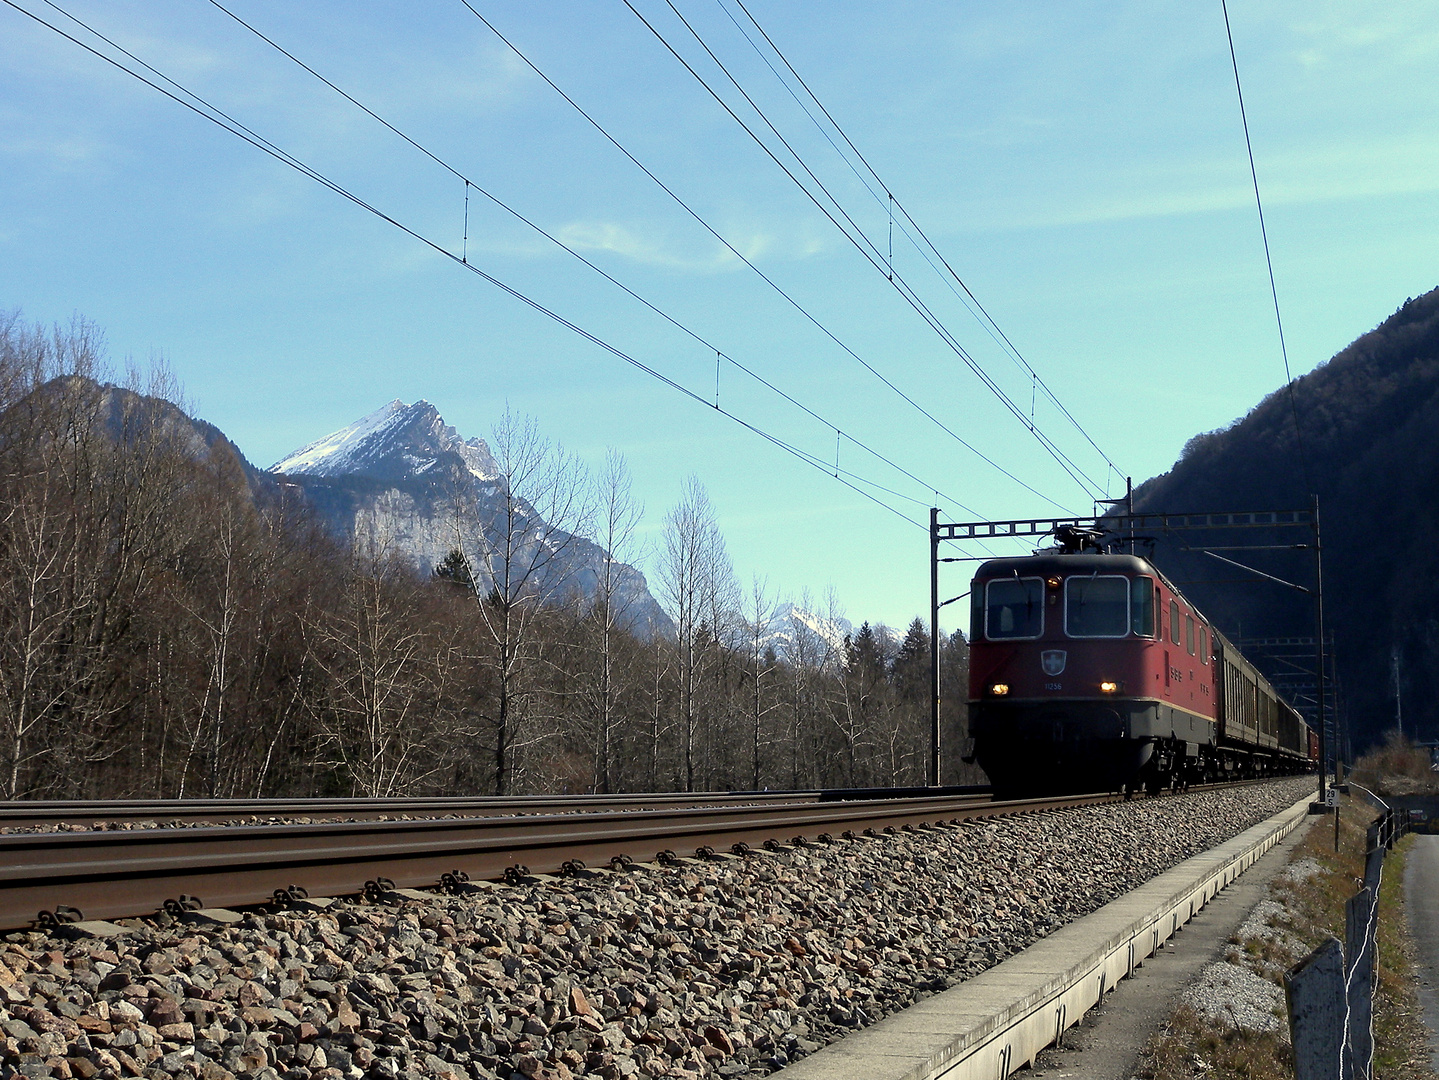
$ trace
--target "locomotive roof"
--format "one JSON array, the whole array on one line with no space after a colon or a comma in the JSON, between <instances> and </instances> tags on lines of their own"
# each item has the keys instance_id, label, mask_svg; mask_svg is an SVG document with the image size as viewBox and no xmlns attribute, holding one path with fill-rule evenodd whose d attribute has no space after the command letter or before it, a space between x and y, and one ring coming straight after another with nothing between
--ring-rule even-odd
<instances>
[{"instance_id":1,"label":"locomotive roof","mask_svg":"<svg viewBox=\"0 0 1439 1080\"><path fill-rule=\"evenodd\" d=\"M1085 573L1113 573L1159 575L1159 571L1146 559L1130 554L1108 554L1080 553L1070 554L1046 553L1037 555L991 559L981 564L975 574L976 578L1007 576L1013 573L1047 575L1052 572L1064 574Z\"/></svg>"}]
</instances>

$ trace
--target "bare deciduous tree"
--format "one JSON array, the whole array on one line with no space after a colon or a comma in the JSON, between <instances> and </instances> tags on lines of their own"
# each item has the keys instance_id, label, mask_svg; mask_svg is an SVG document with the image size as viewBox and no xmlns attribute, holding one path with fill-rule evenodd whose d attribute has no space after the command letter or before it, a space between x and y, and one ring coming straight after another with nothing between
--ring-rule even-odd
<instances>
[{"instance_id":1,"label":"bare deciduous tree","mask_svg":"<svg viewBox=\"0 0 1439 1080\"><path fill-rule=\"evenodd\" d=\"M497 695L493 710L486 715L492 742L494 789L498 795L512 791L517 752L544 736L527 729L527 666L536 658L535 624L545 606L565 596L573 569L568 556L591 521L583 469L578 460L540 435L534 419L506 410L493 432L492 452L500 475L493 481L494 511L483 512L477 499L457 509L456 545L465 557L474 586L475 608L486 636L493 645Z\"/></svg>"},{"instance_id":2,"label":"bare deciduous tree","mask_svg":"<svg viewBox=\"0 0 1439 1080\"><path fill-rule=\"evenodd\" d=\"M718 643L716 633L724 601L732 595L732 572L729 559L708 495L698 478L692 475L685 482L680 501L668 514L660 559L660 586L675 624L679 683L679 723L681 739L682 781L685 791L696 791L698 726L703 705L697 698L707 661Z\"/></svg>"},{"instance_id":3,"label":"bare deciduous tree","mask_svg":"<svg viewBox=\"0 0 1439 1080\"><path fill-rule=\"evenodd\" d=\"M746 605L746 672L750 685L748 716L750 727L750 743L751 757L750 786L752 790L760 790L765 750L769 744L763 739L763 727L768 714L780 705L767 691L779 664L769 640L774 610L774 601L763 578L755 574Z\"/></svg>"},{"instance_id":4,"label":"bare deciduous tree","mask_svg":"<svg viewBox=\"0 0 1439 1080\"><path fill-rule=\"evenodd\" d=\"M630 606L641 593L630 545L639 517L622 459L613 454L591 488L574 460L540 437L533 422L506 413L494 433L495 475L479 455L454 482L454 551L428 581L394 551L388 533L410 496L375 501L350 544L326 533L294 487L260 478L221 438L165 400L178 394L161 369L146 382L133 368L122 386L107 384L100 335L86 323L46 331L0 313L0 797L454 793L636 788L897 783L918 775L928 707L928 638L917 623L893 659L883 632L839 655L838 601L815 606L806 595L784 624L773 625L772 597L759 577L741 599L711 501L693 476L667 519L655 578L676 625L673 638ZM945 746L963 736L966 644L960 634L940 642ZM587 515L596 488L600 516Z\"/></svg>"},{"instance_id":5,"label":"bare deciduous tree","mask_svg":"<svg viewBox=\"0 0 1439 1080\"><path fill-rule=\"evenodd\" d=\"M325 690L318 703L317 718L323 747L333 756L327 761L348 775L359 793L373 798L404 794L436 769L431 739L434 733L422 714L426 696L427 641L415 613L417 583L380 537L358 537L336 604L308 626L311 662L325 676Z\"/></svg>"},{"instance_id":6,"label":"bare deciduous tree","mask_svg":"<svg viewBox=\"0 0 1439 1080\"><path fill-rule=\"evenodd\" d=\"M601 549L593 596L585 622L591 633L595 670L590 689L595 790L609 794L614 788L616 708L622 688L617 658L621 627L627 627L637 598L633 571L629 569L630 549L644 509L633 497L631 477L623 455L611 448L596 479L595 500L597 533L595 538Z\"/></svg>"}]
</instances>

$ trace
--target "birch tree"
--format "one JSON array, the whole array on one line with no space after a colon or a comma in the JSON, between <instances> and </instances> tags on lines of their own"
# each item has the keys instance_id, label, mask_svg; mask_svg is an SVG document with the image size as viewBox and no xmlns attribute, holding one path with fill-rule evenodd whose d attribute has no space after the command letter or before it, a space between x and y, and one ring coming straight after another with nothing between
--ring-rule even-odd
<instances>
[{"instance_id":1,"label":"birch tree","mask_svg":"<svg viewBox=\"0 0 1439 1080\"><path fill-rule=\"evenodd\" d=\"M426 643L415 612L414 583L408 579L408 569L374 538L359 538L335 603L308 627L311 638L310 659L325 677L318 720L329 764L349 776L359 794L369 797L387 797L404 794L435 771L428 737L433 733L423 717Z\"/></svg>"},{"instance_id":2,"label":"birch tree","mask_svg":"<svg viewBox=\"0 0 1439 1080\"><path fill-rule=\"evenodd\" d=\"M572 582L575 567L571 558L592 517L587 499L584 471L578 460L542 436L533 418L520 416L507 408L493 431L492 453L499 473L495 480L457 485L456 542L473 582L474 606L478 622L492 648L495 702L483 715L491 741L494 791L501 796L510 793L514 785L518 753L544 737L526 724L532 696L528 667L538 658L538 621L544 607L563 598Z\"/></svg>"},{"instance_id":3,"label":"birch tree","mask_svg":"<svg viewBox=\"0 0 1439 1080\"><path fill-rule=\"evenodd\" d=\"M682 781L686 792L696 790L699 743L697 737L702 703L697 701L710 651L717 646L715 630L722 597L731 594L733 570L708 495L698 478L692 474L685 482L679 503L668 513L660 560L660 587L676 629L679 722Z\"/></svg>"},{"instance_id":4,"label":"birch tree","mask_svg":"<svg viewBox=\"0 0 1439 1080\"><path fill-rule=\"evenodd\" d=\"M751 790L760 790L763 752L766 746L762 732L767 715L778 706L778 702L770 699L766 692L778 665L770 640L774 603L765 580L755 574L746 603L746 675L749 681L748 710L751 767L749 783Z\"/></svg>"},{"instance_id":5,"label":"birch tree","mask_svg":"<svg viewBox=\"0 0 1439 1080\"><path fill-rule=\"evenodd\" d=\"M634 571L627 565L632 559L630 549L644 509L633 497L631 476L623 455L611 448L595 481L596 540L601 549L595 584L595 592L586 621L592 637L595 667L590 692L595 789L604 794L614 790L615 746L618 698L623 689L617 654L623 627L629 626L637 591Z\"/></svg>"}]
</instances>

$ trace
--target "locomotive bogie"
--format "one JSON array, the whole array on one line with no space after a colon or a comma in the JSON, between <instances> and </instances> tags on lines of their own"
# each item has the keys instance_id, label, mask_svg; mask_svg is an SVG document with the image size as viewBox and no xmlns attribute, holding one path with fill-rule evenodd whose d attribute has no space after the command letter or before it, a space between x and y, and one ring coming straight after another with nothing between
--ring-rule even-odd
<instances>
[{"instance_id":1,"label":"locomotive bogie","mask_svg":"<svg viewBox=\"0 0 1439 1080\"><path fill-rule=\"evenodd\" d=\"M980 702L971 707L970 722L978 759L996 789L1006 793L1045 791L1120 790L1147 774L1164 775L1185 784L1200 779L1200 748L1215 743L1214 722L1157 703L1124 699L1101 702L1077 699L1039 702Z\"/></svg>"}]
</instances>

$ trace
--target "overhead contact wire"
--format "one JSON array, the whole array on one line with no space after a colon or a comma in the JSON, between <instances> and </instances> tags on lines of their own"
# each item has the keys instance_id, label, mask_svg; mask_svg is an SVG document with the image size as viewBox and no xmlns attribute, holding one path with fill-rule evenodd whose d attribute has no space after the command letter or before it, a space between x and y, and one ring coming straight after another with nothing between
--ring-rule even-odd
<instances>
[{"instance_id":1,"label":"overhead contact wire","mask_svg":"<svg viewBox=\"0 0 1439 1080\"><path fill-rule=\"evenodd\" d=\"M987 464L1040 499L1064 510L1062 504L1038 491L966 440L925 408L845 343L761 268L739 250L714 228L675 191L641 161L527 56L468 0L459 1L540 78L544 81L600 134L674 201L707 232L775 291L799 313L837 346L877 378L888 388L942 431ZM855 444L916 481L922 483L905 469L862 443ZM972 513L976 513L952 498L953 502Z\"/></svg>"},{"instance_id":2,"label":"overhead contact wire","mask_svg":"<svg viewBox=\"0 0 1439 1080\"><path fill-rule=\"evenodd\" d=\"M835 428L832 423L743 363L725 353L703 337L624 284L579 252L509 205L380 115L247 21L216 0L210 0L212 5L254 34L418 151L465 183L467 190L472 187L497 206L549 240L644 306L775 393L825 426ZM933 490L931 486L883 454L842 430L843 437L923 487ZM925 503L878 484L858 478L863 482L920 505ZM945 497L968 510L952 496Z\"/></svg>"},{"instance_id":3,"label":"overhead contact wire","mask_svg":"<svg viewBox=\"0 0 1439 1080\"><path fill-rule=\"evenodd\" d=\"M674 4L673 0L665 1L687 30L804 171L814 182L875 255L865 251L832 215L826 214L875 268L880 271L951 349L1030 432L1080 487L1092 495L1103 488L1091 478L1043 432L982 368L901 275L896 275L890 262L828 189ZM788 168L784 167L755 134L714 91L692 66L680 58L681 62L712 95L821 210L826 209ZM678 59L678 54L650 23L641 16L641 20ZM636 11L629 0L625 0L627 6Z\"/></svg>"},{"instance_id":4,"label":"overhead contact wire","mask_svg":"<svg viewBox=\"0 0 1439 1080\"><path fill-rule=\"evenodd\" d=\"M724 352L696 331L676 319L622 282L574 248L473 180L442 158L401 130L268 36L216 0L209 0L213 5L414 148L466 184L466 200L471 187L499 208L538 233L667 322L824 426L835 430L850 442L927 490L935 488L884 454L846 432L744 363ZM971 513L977 513L947 494L947 499ZM921 505L927 504L906 496L900 496ZM882 490L898 493L876 484Z\"/></svg>"},{"instance_id":5,"label":"overhead contact wire","mask_svg":"<svg viewBox=\"0 0 1439 1080\"><path fill-rule=\"evenodd\" d=\"M789 178L840 231L872 266L887 278L900 294L982 382L1031 433L1069 476L1091 496L1103 488L1080 469L1024 413L962 347L899 274L891 275L883 260L883 253L854 222L804 162L670 0L665 0L685 27L815 183L835 205L835 210L849 222L864 242L857 239L814 194L674 47L656 27L628 0L623 0L626 6Z\"/></svg>"},{"instance_id":6,"label":"overhead contact wire","mask_svg":"<svg viewBox=\"0 0 1439 1080\"><path fill-rule=\"evenodd\" d=\"M1314 490L1298 413L1293 380L1288 359L1276 282L1264 218L1256 168L1243 98L1236 53L1225 0L1220 0L1235 80L1236 90L1250 168L1274 309L1289 399L1301 464L1305 476L1306 486Z\"/></svg>"},{"instance_id":7,"label":"overhead contact wire","mask_svg":"<svg viewBox=\"0 0 1439 1080\"><path fill-rule=\"evenodd\" d=\"M809 167L674 4L673 0L666 0L667 5L721 71L800 166L865 242L874 254L866 251L818 200L719 96L689 63L684 60L655 27L638 13L629 0L625 3L665 46L785 172L876 269L881 272L951 349L1030 432L1080 487L1095 495L1102 486L1089 477L1021 410L970 355L903 277L893 273L892 266L884 262L884 255Z\"/></svg>"},{"instance_id":8,"label":"overhead contact wire","mask_svg":"<svg viewBox=\"0 0 1439 1080\"><path fill-rule=\"evenodd\" d=\"M899 199L865 157L848 135L741 0L733 0L868 172L884 193L884 200L856 168L770 62L768 58L724 5L722 0L717 0L722 9L789 93L874 199L882 205L887 199L894 204L924 242L922 247L901 221L901 231L921 256L961 300L967 299L983 318L979 320L996 342L1004 347L1025 373L1029 374L1063 415L1118 475L1126 475L1109 457L1017 348ZM945 268L942 272L930 256L930 251ZM963 297L955 290L950 278L963 290Z\"/></svg>"},{"instance_id":9,"label":"overhead contact wire","mask_svg":"<svg viewBox=\"0 0 1439 1080\"><path fill-rule=\"evenodd\" d=\"M899 510L834 471L828 463L719 406L497 278L396 219L255 132L49 0L46 4L199 104L194 104L11 0L0 0L4 4L166 97L346 199L550 319L672 389L717 412L780 449L820 471L908 523L927 532L927 527ZM882 490L889 490L871 481L863 481Z\"/></svg>"}]
</instances>

